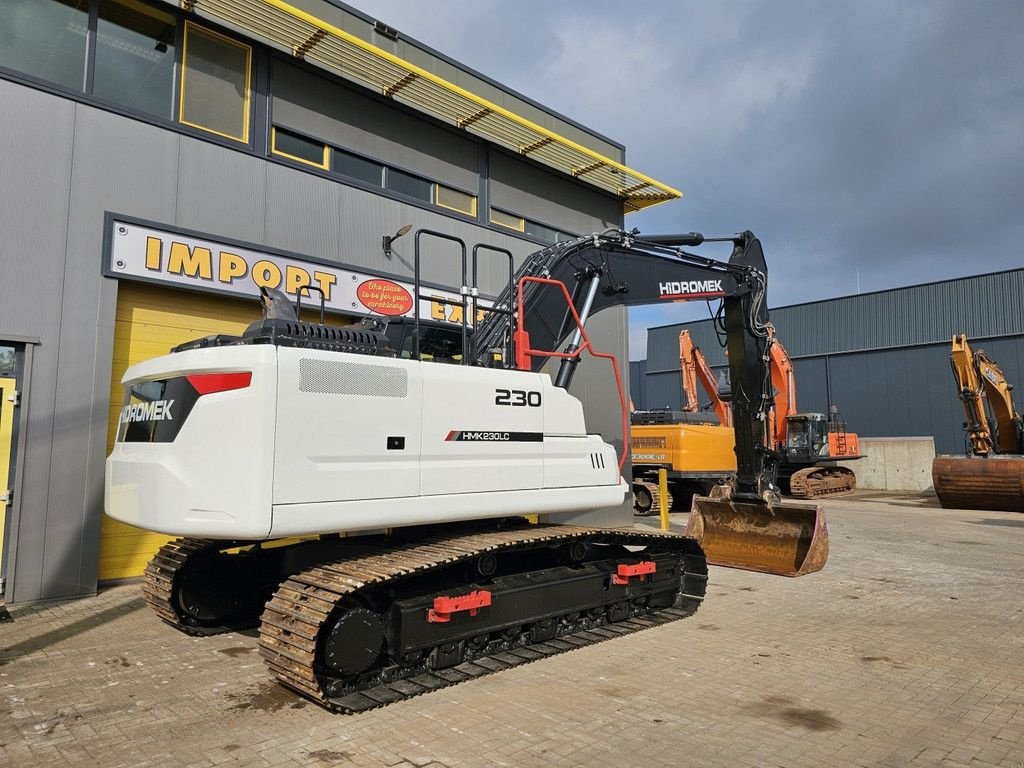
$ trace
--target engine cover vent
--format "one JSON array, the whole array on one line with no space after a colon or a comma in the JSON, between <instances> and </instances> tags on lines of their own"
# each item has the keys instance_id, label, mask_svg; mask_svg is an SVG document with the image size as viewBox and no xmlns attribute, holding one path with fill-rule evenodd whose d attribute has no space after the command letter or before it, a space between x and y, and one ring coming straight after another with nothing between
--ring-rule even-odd
<instances>
[{"instance_id":1,"label":"engine cover vent","mask_svg":"<svg viewBox=\"0 0 1024 768\"><path fill-rule=\"evenodd\" d=\"M308 358L299 358L299 391L310 393L380 397L405 398L408 394L408 372L404 368L393 366L366 364Z\"/></svg>"}]
</instances>

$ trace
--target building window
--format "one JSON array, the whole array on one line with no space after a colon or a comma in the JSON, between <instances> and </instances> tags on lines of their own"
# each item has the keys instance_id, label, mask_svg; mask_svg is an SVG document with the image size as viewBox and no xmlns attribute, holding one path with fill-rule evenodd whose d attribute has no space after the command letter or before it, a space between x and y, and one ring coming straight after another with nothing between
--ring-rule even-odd
<instances>
[{"instance_id":1,"label":"building window","mask_svg":"<svg viewBox=\"0 0 1024 768\"><path fill-rule=\"evenodd\" d=\"M249 122L251 47L186 21L181 90L180 121L184 124L245 143L249 142Z\"/></svg>"},{"instance_id":2,"label":"building window","mask_svg":"<svg viewBox=\"0 0 1024 768\"><path fill-rule=\"evenodd\" d=\"M134 0L100 3L97 23L96 48L93 83L93 95L139 111L166 119L173 119L173 92L176 20L173 16Z\"/></svg>"},{"instance_id":3,"label":"building window","mask_svg":"<svg viewBox=\"0 0 1024 768\"><path fill-rule=\"evenodd\" d=\"M558 231L553 228L526 219L524 232L546 242L555 243L558 239Z\"/></svg>"},{"instance_id":4,"label":"building window","mask_svg":"<svg viewBox=\"0 0 1024 768\"><path fill-rule=\"evenodd\" d=\"M391 168L387 168L385 176L385 187L391 191L428 202L432 202L433 184L419 177Z\"/></svg>"},{"instance_id":5,"label":"building window","mask_svg":"<svg viewBox=\"0 0 1024 768\"><path fill-rule=\"evenodd\" d=\"M327 170L329 162L329 147L323 143L305 137L291 131L274 126L272 130L271 147L274 154Z\"/></svg>"},{"instance_id":6,"label":"building window","mask_svg":"<svg viewBox=\"0 0 1024 768\"><path fill-rule=\"evenodd\" d=\"M88 0L3 0L0 4L0 66L7 67L74 90L83 91L85 82L86 41L89 23Z\"/></svg>"},{"instance_id":7,"label":"building window","mask_svg":"<svg viewBox=\"0 0 1024 768\"><path fill-rule=\"evenodd\" d=\"M337 173L377 187L383 187L384 165L341 150L335 149L333 155L333 170Z\"/></svg>"},{"instance_id":8,"label":"building window","mask_svg":"<svg viewBox=\"0 0 1024 768\"><path fill-rule=\"evenodd\" d=\"M525 232L525 220L521 217L516 216L497 209L490 208L490 223L498 225L521 232Z\"/></svg>"},{"instance_id":9,"label":"building window","mask_svg":"<svg viewBox=\"0 0 1024 768\"><path fill-rule=\"evenodd\" d=\"M436 183L434 193L435 203L441 207L450 209L470 216L475 217L477 213L477 197Z\"/></svg>"}]
</instances>

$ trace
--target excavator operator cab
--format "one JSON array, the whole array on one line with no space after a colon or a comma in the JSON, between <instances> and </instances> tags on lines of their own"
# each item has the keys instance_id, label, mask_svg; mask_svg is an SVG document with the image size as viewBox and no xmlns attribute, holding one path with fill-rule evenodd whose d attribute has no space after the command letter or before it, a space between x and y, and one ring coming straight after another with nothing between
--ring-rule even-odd
<instances>
[{"instance_id":1,"label":"excavator operator cab","mask_svg":"<svg viewBox=\"0 0 1024 768\"><path fill-rule=\"evenodd\" d=\"M420 341L420 359L437 362L460 363L462 359L462 341L460 328L455 325L421 320L419 329ZM398 358L412 359L414 353L416 328L413 323L403 317L389 321L386 333L389 343L396 351Z\"/></svg>"},{"instance_id":2,"label":"excavator operator cab","mask_svg":"<svg viewBox=\"0 0 1024 768\"><path fill-rule=\"evenodd\" d=\"M785 452L790 459L811 459L828 454L829 448L829 421L825 414L815 413L790 415L786 420L787 430Z\"/></svg>"}]
</instances>

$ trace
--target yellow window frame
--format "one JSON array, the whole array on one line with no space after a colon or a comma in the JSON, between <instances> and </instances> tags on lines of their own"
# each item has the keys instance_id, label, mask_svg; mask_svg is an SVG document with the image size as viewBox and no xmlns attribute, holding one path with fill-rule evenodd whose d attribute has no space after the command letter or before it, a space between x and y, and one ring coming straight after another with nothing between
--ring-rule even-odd
<instances>
[{"instance_id":1,"label":"yellow window frame","mask_svg":"<svg viewBox=\"0 0 1024 768\"><path fill-rule=\"evenodd\" d=\"M523 217L501 211L500 209L491 208L489 218L489 222L492 224L520 232L525 232L525 220ZM497 213L517 220L519 226L513 226L501 221L495 220L494 214Z\"/></svg>"},{"instance_id":2,"label":"yellow window frame","mask_svg":"<svg viewBox=\"0 0 1024 768\"><path fill-rule=\"evenodd\" d=\"M186 19L182 52L181 76L179 90L179 122L186 125L226 138L248 144L250 135L251 113L252 47L242 42L194 23ZM244 97L243 109L244 113L244 129L241 137L233 135L196 123L190 122L184 118L184 105L186 90L186 79L188 68L188 45L190 33L193 28L204 34L244 50L246 54Z\"/></svg>"},{"instance_id":3,"label":"yellow window frame","mask_svg":"<svg viewBox=\"0 0 1024 768\"><path fill-rule=\"evenodd\" d=\"M478 200L477 196L449 187L443 185L435 182L433 193L435 204L439 207L458 212L473 217L477 216ZM470 209L468 210L441 202L439 194L442 190L453 192L466 197L470 199Z\"/></svg>"},{"instance_id":4,"label":"yellow window frame","mask_svg":"<svg viewBox=\"0 0 1024 768\"><path fill-rule=\"evenodd\" d=\"M325 170L329 170L330 146L325 143L323 145L323 155L321 163L316 163L308 159L291 154L278 149L276 145L277 133L277 127L272 125L271 136L271 153L276 156L284 157L290 160Z\"/></svg>"}]
</instances>

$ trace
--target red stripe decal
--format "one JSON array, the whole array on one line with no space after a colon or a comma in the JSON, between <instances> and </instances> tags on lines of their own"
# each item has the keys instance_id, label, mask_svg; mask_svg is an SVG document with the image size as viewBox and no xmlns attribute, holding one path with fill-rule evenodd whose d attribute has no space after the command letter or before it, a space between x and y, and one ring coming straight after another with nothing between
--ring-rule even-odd
<instances>
[{"instance_id":1,"label":"red stripe decal","mask_svg":"<svg viewBox=\"0 0 1024 768\"><path fill-rule=\"evenodd\" d=\"M714 292L693 293L677 294L666 294L658 297L662 300L674 300L694 298L719 297L724 297L727 293L720 291Z\"/></svg>"}]
</instances>

